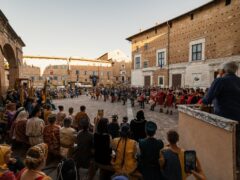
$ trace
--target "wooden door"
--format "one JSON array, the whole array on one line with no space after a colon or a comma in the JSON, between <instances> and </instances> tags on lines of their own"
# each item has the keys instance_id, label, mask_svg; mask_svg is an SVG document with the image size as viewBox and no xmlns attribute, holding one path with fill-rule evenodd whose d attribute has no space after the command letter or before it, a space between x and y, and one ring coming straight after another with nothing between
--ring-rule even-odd
<instances>
[{"instance_id":1,"label":"wooden door","mask_svg":"<svg viewBox=\"0 0 240 180\"><path fill-rule=\"evenodd\" d=\"M173 88L177 88L181 87L181 83L182 75L180 74L173 74L172 77L172 86Z\"/></svg>"},{"instance_id":2,"label":"wooden door","mask_svg":"<svg viewBox=\"0 0 240 180\"><path fill-rule=\"evenodd\" d=\"M144 76L144 85L145 87L149 87L151 84L151 76Z\"/></svg>"}]
</instances>

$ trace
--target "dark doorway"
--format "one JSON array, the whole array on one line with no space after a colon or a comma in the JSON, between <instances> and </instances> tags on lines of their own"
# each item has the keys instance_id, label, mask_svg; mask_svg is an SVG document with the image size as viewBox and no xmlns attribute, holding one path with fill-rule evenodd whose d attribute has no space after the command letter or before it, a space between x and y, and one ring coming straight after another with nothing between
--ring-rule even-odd
<instances>
[{"instance_id":1,"label":"dark doorway","mask_svg":"<svg viewBox=\"0 0 240 180\"><path fill-rule=\"evenodd\" d=\"M181 87L181 83L182 75L180 74L173 74L172 77L172 86L173 88L177 88Z\"/></svg>"},{"instance_id":2,"label":"dark doorway","mask_svg":"<svg viewBox=\"0 0 240 180\"><path fill-rule=\"evenodd\" d=\"M215 80L218 76L219 72L217 71L215 71L214 74L214 78Z\"/></svg>"},{"instance_id":3,"label":"dark doorway","mask_svg":"<svg viewBox=\"0 0 240 180\"><path fill-rule=\"evenodd\" d=\"M122 82L125 82L125 79L123 75L122 78Z\"/></svg>"},{"instance_id":4,"label":"dark doorway","mask_svg":"<svg viewBox=\"0 0 240 180\"><path fill-rule=\"evenodd\" d=\"M149 87L151 84L151 76L144 76L144 85L145 87Z\"/></svg>"}]
</instances>

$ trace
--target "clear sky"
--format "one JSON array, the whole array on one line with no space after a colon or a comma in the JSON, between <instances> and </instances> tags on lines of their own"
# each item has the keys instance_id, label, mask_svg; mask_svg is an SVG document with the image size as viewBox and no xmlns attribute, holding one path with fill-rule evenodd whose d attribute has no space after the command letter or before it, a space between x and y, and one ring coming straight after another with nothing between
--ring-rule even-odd
<instances>
[{"instance_id":1,"label":"clear sky","mask_svg":"<svg viewBox=\"0 0 240 180\"><path fill-rule=\"evenodd\" d=\"M125 39L130 36L139 32L140 29L145 29L154 26L156 22L160 23L184 13L210 1L211 0L0 0L0 8L6 16L12 26L27 46L23 49L24 55L74 56L89 58L95 58L105 53L116 49L120 49L130 57L131 51L131 44Z\"/></svg>"}]
</instances>

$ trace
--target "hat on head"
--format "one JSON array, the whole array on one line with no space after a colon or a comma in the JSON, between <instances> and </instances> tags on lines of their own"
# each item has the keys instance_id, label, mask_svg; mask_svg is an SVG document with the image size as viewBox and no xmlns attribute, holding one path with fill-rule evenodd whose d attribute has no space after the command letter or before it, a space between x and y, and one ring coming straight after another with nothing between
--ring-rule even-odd
<instances>
[{"instance_id":1,"label":"hat on head","mask_svg":"<svg viewBox=\"0 0 240 180\"><path fill-rule=\"evenodd\" d=\"M145 126L145 130L149 132L150 131L151 132L155 132L157 130L157 126L156 123L155 123L152 121L148 121Z\"/></svg>"}]
</instances>

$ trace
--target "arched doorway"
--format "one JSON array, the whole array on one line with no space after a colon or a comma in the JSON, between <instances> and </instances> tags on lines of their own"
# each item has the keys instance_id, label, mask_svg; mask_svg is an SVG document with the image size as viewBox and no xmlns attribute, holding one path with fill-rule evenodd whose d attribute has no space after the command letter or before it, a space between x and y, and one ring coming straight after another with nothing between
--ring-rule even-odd
<instances>
[{"instance_id":1,"label":"arched doorway","mask_svg":"<svg viewBox=\"0 0 240 180\"><path fill-rule=\"evenodd\" d=\"M9 44L5 44L2 48L2 56L3 54L1 61L2 67L3 65L3 69L1 72L1 91L2 93L6 92L7 89L13 89L15 84L15 80L19 75L19 66L17 61L16 58L13 48Z\"/></svg>"},{"instance_id":2,"label":"arched doorway","mask_svg":"<svg viewBox=\"0 0 240 180\"><path fill-rule=\"evenodd\" d=\"M23 55L22 49L25 45L21 38L18 35L14 30L10 24L7 18L0 9L0 25L1 29L0 34L0 95L4 95L7 89L8 84L7 81L9 81L9 87L10 89L14 88L15 83L15 79L20 77L22 75L20 74L22 67L21 68L22 61L22 53ZM6 78L6 73L9 73L9 78ZM8 68L3 67L8 65Z\"/></svg>"}]
</instances>

